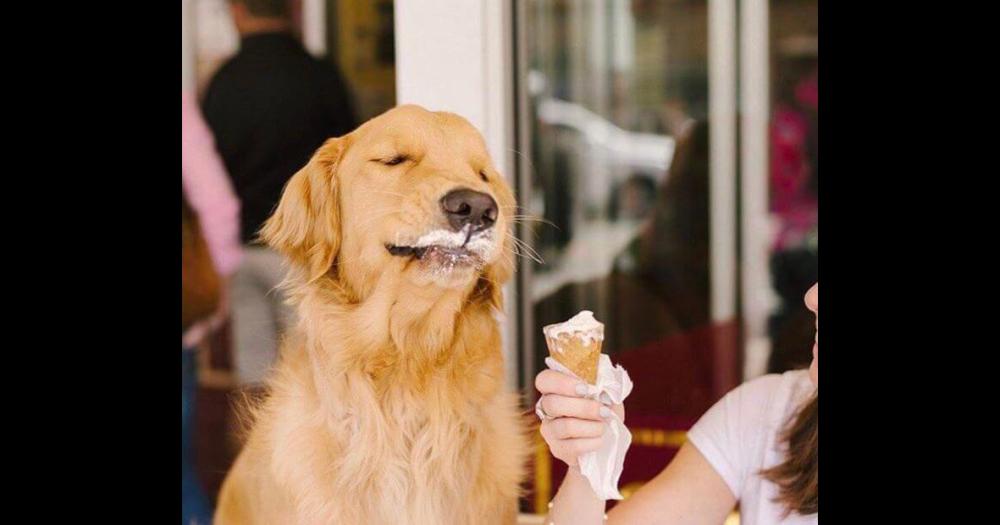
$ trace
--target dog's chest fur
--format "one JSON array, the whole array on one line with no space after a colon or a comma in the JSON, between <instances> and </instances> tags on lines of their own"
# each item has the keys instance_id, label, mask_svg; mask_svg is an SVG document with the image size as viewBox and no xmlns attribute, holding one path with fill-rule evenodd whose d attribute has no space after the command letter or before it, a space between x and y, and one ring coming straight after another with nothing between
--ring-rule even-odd
<instances>
[{"instance_id":1,"label":"dog's chest fur","mask_svg":"<svg viewBox=\"0 0 1000 525\"><path fill-rule=\"evenodd\" d=\"M375 377L361 368L349 369L325 384L320 384L305 351L286 360L284 387L271 398L275 423L269 430L272 469L303 523L355 523L434 524L499 522L507 511L502 502L514 502L525 448L519 429L516 402L498 391L483 391L483 386L498 381L492 366L469 371L444 368L431 372L416 386L408 370L396 367Z\"/></svg>"}]
</instances>

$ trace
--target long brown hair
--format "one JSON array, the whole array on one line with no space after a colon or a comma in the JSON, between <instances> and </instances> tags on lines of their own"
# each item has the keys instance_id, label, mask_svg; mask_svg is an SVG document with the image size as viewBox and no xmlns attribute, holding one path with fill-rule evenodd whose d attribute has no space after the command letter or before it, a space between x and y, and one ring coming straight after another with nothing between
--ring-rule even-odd
<instances>
[{"instance_id":1,"label":"long brown hair","mask_svg":"<svg viewBox=\"0 0 1000 525\"><path fill-rule=\"evenodd\" d=\"M786 506L786 517L792 510L801 515L818 514L818 392L790 419L790 425L786 428L781 437L782 442L786 444L786 458L784 462L761 472L763 477L779 486L779 494L776 500Z\"/></svg>"}]
</instances>

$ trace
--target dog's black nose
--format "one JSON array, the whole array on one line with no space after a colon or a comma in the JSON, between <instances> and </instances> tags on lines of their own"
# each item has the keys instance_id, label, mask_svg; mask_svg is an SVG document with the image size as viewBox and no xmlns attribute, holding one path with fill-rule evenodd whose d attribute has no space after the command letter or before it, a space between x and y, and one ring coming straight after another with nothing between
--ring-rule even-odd
<instances>
[{"instance_id":1,"label":"dog's black nose","mask_svg":"<svg viewBox=\"0 0 1000 525\"><path fill-rule=\"evenodd\" d=\"M493 226L497 218L498 210L496 201L488 194L467 189L458 189L450 192L441 199L441 207L451 226L455 231L459 231L467 225L472 225L472 231L484 230Z\"/></svg>"}]
</instances>

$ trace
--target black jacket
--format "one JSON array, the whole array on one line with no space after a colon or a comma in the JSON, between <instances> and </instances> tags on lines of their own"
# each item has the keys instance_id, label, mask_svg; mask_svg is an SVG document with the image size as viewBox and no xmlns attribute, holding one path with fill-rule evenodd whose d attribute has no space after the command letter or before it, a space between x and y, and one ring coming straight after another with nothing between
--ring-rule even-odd
<instances>
[{"instance_id":1,"label":"black jacket","mask_svg":"<svg viewBox=\"0 0 1000 525\"><path fill-rule=\"evenodd\" d=\"M244 243L250 243L276 205L287 180L306 164L313 153L326 139L348 133L356 127L357 121L341 76L334 64L313 58L293 36L287 33L264 33L248 36L242 40L239 53L222 66L209 85L203 105L206 120L214 134L217 148L231 178L241 203L241 236Z\"/></svg>"}]
</instances>

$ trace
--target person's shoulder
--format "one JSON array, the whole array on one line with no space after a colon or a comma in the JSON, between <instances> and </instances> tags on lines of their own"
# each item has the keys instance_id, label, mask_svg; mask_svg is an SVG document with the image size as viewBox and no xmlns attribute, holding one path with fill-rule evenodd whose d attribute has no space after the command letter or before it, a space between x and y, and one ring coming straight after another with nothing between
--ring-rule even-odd
<instances>
[{"instance_id":1,"label":"person's shoulder","mask_svg":"<svg viewBox=\"0 0 1000 525\"><path fill-rule=\"evenodd\" d=\"M780 402L808 386L809 379L807 370L792 370L781 374L775 373L763 375L745 382L727 394L733 401L739 404L765 410L775 402Z\"/></svg>"},{"instance_id":2,"label":"person's shoulder","mask_svg":"<svg viewBox=\"0 0 1000 525\"><path fill-rule=\"evenodd\" d=\"M700 418L688 433L689 439L706 458L725 481L735 496L742 494L744 482L766 446L775 426L773 414L780 401L782 389L790 377L785 374L767 374L747 381L730 391Z\"/></svg>"},{"instance_id":3,"label":"person's shoulder","mask_svg":"<svg viewBox=\"0 0 1000 525\"><path fill-rule=\"evenodd\" d=\"M327 53L319 54L319 55L310 53L303 48L299 56L306 61L316 71L322 72L322 74L333 74L337 75L342 73L339 62L334 54Z\"/></svg>"},{"instance_id":4,"label":"person's shoulder","mask_svg":"<svg viewBox=\"0 0 1000 525\"><path fill-rule=\"evenodd\" d=\"M730 392L730 395L743 398L753 398L770 397L772 393L779 389L786 380L786 374L779 374L773 373L757 377L745 382Z\"/></svg>"},{"instance_id":5,"label":"person's shoulder","mask_svg":"<svg viewBox=\"0 0 1000 525\"><path fill-rule=\"evenodd\" d=\"M789 405L794 403L805 395L811 388L811 382L807 370L794 370L779 374L768 374L748 381L730 392L731 402L739 406L741 410L748 414L756 414L761 418L768 420L783 421Z\"/></svg>"},{"instance_id":6,"label":"person's shoulder","mask_svg":"<svg viewBox=\"0 0 1000 525\"><path fill-rule=\"evenodd\" d=\"M211 93L220 89L226 89L234 84L234 75L237 75L240 68L239 53L225 60L212 74L206 86L206 93Z\"/></svg>"},{"instance_id":7,"label":"person's shoulder","mask_svg":"<svg viewBox=\"0 0 1000 525\"><path fill-rule=\"evenodd\" d=\"M224 81L228 80L245 68L247 61L242 53L238 52L223 61L214 74L212 79L213 83L221 80Z\"/></svg>"},{"instance_id":8,"label":"person's shoulder","mask_svg":"<svg viewBox=\"0 0 1000 525\"><path fill-rule=\"evenodd\" d=\"M739 388L745 388L755 390L762 390L779 388L784 385L793 385L809 379L808 369L796 369L780 373L774 373L766 374L744 382Z\"/></svg>"}]
</instances>

